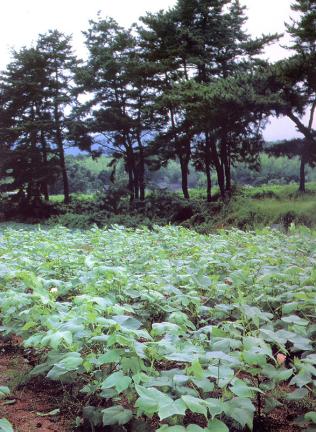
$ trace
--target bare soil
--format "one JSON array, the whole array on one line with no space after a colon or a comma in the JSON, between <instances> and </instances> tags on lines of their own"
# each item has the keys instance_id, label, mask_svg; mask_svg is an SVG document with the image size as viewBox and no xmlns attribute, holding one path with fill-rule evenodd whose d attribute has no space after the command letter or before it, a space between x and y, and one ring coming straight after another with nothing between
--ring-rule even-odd
<instances>
[{"instance_id":1,"label":"bare soil","mask_svg":"<svg viewBox=\"0 0 316 432\"><path fill-rule=\"evenodd\" d=\"M0 418L5 418L12 423L15 432L33 432L37 431L46 432L69 432L75 429L71 425L72 422L61 414L56 415L40 416L46 414L61 407L59 403L62 397L60 393L60 389L56 389L52 386L47 386L43 383L35 380L31 381L27 381L27 375L31 367L23 352L19 347L19 340L16 338L7 342L0 340L0 385L9 387L11 391L10 396L4 401L0 401Z\"/></svg>"}]
</instances>

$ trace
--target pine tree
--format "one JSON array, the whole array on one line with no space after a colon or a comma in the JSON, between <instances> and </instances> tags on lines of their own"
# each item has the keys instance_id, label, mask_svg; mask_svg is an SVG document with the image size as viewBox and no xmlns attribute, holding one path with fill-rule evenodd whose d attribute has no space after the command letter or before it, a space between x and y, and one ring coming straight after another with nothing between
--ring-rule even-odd
<instances>
[{"instance_id":1,"label":"pine tree","mask_svg":"<svg viewBox=\"0 0 316 432\"><path fill-rule=\"evenodd\" d=\"M293 11L297 14L295 19L292 19L291 23L286 26L293 43L289 47L294 54L288 59L279 62L272 68L268 74L268 83L273 91L279 95L279 101L276 107L277 114L287 116L295 125L297 129L304 137L303 146L300 146L301 151L300 182L299 190L304 193L306 189L306 178L305 169L307 164L313 165L316 160L316 132L314 124L316 105L316 28L315 24L316 16L316 1L312 0L295 0L292 6Z\"/></svg>"},{"instance_id":2,"label":"pine tree","mask_svg":"<svg viewBox=\"0 0 316 432\"><path fill-rule=\"evenodd\" d=\"M123 159L129 179L129 188L131 201L138 199L145 200L145 173L147 137L151 129L152 105L154 99L148 83L152 75L150 68L144 60L136 37L131 30L126 30L118 25L114 20L100 18L96 21L90 21L90 28L86 34L86 44L89 51L89 58L86 66L82 67L77 76L77 82L86 92L90 92L91 98L82 111L86 114L86 120L89 124L90 132L96 135L105 135L107 143L111 143L110 150L115 159Z\"/></svg>"},{"instance_id":3,"label":"pine tree","mask_svg":"<svg viewBox=\"0 0 316 432\"><path fill-rule=\"evenodd\" d=\"M254 156L260 149L260 145L255 149L251 127L256 118L257 126L256 130L260 130L260 126L263 115L238 116L233 110L229 111L229 115L233 120L228 119L229 105L224 103L221 115L217 115L215 122L211 122L209 116L205 118L205 110L200 112L195 123L188 119L197 108L190 105L190 97L196 100L197 94L203 99L203 93L209 93L208 87L220 80L227 79L231 86L230 78L246 73L248 81L255 68L260 66L262 62L257 57L267 44L275 40L276 35L265 36L252 40L243 27L246 21L245 8L241 6L238 0L178 0L174 8L164 13L149 14L141 19L146 26L141 30L142 39L148 53L148 58L157 66L157 76L161 79L159 90L164 93L158 98L159 108L166 107L169 111L166 117L165 128L160 135L164 155L169 154L171 159L175 154L180 162L183 175L183 189L185 198L189 196L187 188L188 165L193 151L196 159L197 155L203 158L198 167L204 167L208 182L208 199L211 195L210 189L211 167L215 167L222 196L231 189L231 164L243 157ZM199 83L199 93L189 95L190 81ZM246 113L249 109L244 105L241 113ZM207 113L215 110L208 105ZM200 122L201 117L205 119L204 126ZM236 90L235 98L238 98L238 87ZM256 141L260 142L259 134ZM235 133L238 129L238 139ZM204 143L200 142L203 136ZM244 122L247 117L249 122Z\"/></svg>"},{"instance_id":4,"label":"pine tree","mask_svg":"<svg viewBox=\"0 0 316 432\"><path fill-rule=\"evenodd\" d=\"M63 180L64 194L64 199L67 204L70 200L69 184L65 159L65 147L69 130L71 126L71 118L68 113L74 101L74 96L71 90L74 85L74 76L78 63L76 58L73 53L71 43L71 37L64 34L56 30L53 30L39 36L37 43L37 49L45 59L45 72L47 79L46 94L50 107L50 123L46 126L50 131L53 141L56 147Z\"/></svg>"},{"instance_id":5,"label":"pine tree","mask_svg":"<svg viewBox=\"0 0 316 432\"><path fill-rule=\"evenodd\" d=\"M46 59L34 48L28 49L24 48L20 51L13 52L13 60L2 75L0 84L1 92L1 119L0 130L2 149L1 177L10 179L2 185L2 189L13 191L17 190L20 198L24 197L29 204L35 198L39 199L42 194L48 199L48 185L56 174L56 165L54 156L47 144L46 126L49 122L48 103L45 92L47 84L47 78L45 73Z\"/></svg>"}]
</instances>

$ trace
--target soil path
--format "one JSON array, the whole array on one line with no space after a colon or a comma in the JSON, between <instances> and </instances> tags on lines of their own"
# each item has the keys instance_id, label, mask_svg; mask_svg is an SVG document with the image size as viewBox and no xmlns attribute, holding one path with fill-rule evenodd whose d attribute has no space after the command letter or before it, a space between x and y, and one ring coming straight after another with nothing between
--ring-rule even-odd
<instances>
[{"instance_id":1,"label":"soil path","mask_svg":"<svg viewBox=\"0 0 316 432\"><path fill-rule=\"evenodd\" d=\"M0 401L0 418L5 418L12 423L15 432L33 432L37 431L46 432L69 432L73 430L69 420L68 421L60 414L48 416L42 416L39 414L46 414L60 407L57 399L61 400L60 390L50 386L46 387L44 382L27 381L27 374L31 367L27 359L23 356L23 352L18 346L18 340L13 340L8 343L0 339L0 386L8 386L11 391L10 396L5 400Z\"/></svg>"}]
</instances>

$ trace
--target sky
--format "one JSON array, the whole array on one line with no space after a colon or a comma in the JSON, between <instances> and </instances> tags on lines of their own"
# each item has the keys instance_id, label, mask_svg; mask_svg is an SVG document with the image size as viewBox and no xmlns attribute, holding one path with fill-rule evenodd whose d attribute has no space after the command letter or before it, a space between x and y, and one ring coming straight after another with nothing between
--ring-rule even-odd
<instances>
[{"instance_id":1,"label":"sky","mask_svg":"<svg viewBox=\"0 0 316 432\"><path fill-rule=\"evenodd\" d=\"M57 29L73 36L73 45L78 56L83 57L85 53L82 32L88 28L90 19L95 19L98 11L102 11L102 16L111 16L124 26L128 26L134 22L147 11L153 12L162 9L166 9L175 5L175 0L49 0L0 0L0 69L4 69L10 60L10 48L18 49L24 46L28 46L35 41L39 33L44 33L50 29ZM247 6L249 19L247 25L248 32L255 36L272 33L283 33L285 29L284 23L288 21L291 13L289 0L241 0L241 3ZM293 124L288 119L272 119L264 134L266 140L273 140L291 138L298 135ZM268 47L265 56L273 61L288 55L288 51L278 45ZM283 39L282 44L286 45L287 40Z\"/></svg>"}]
</instances>

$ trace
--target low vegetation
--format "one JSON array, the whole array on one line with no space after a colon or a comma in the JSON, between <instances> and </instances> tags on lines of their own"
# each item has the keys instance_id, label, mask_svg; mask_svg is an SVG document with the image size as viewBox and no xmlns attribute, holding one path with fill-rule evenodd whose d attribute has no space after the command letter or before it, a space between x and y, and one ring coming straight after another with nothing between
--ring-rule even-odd
<instances>
[{"instance_id":1,"label":"low vegetation","mask_svg":"<svg viewBox=\"0 0 316 432\"><path fill-rule=\"evenodd\" d=\"M205 236L183 228L172 227L131 230L117 227L107 230L70 231L66 228L30 229L1 227L0 255L6 258L0 269L0 308L1 332L3 336L18 335L26 349L36 352L37 365L30 371L30 378L40 376L59 383L80 403L74 425L91 424L91 430L102 426L121 425L118 431L203 432L250 430L278 430L284 420L291 427L288 419L281 418L279 423L273 412L292 407L293 420L299 427L315 427L315 344L315 254L316 234L307 230L288 235L269 230L245 233L237 230L223 231L215 235ZM8 389L2 389L2 398L8 397Z\"/></svg>"}]
</instances>

